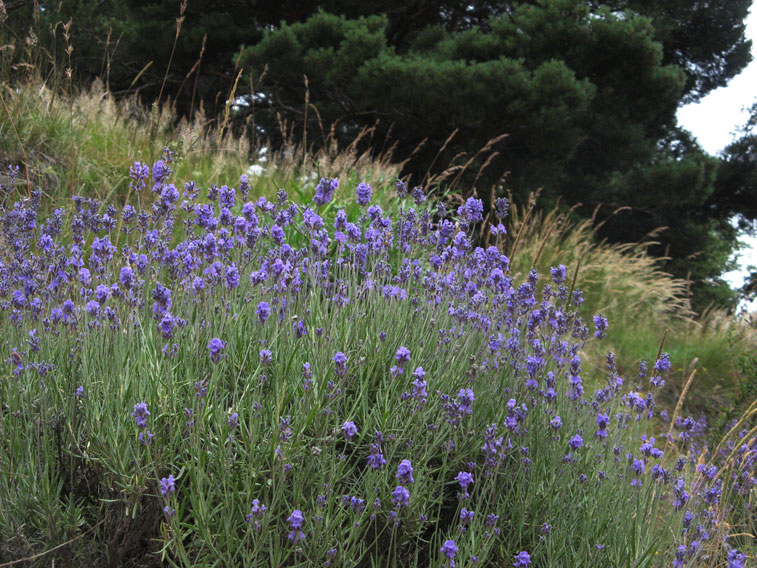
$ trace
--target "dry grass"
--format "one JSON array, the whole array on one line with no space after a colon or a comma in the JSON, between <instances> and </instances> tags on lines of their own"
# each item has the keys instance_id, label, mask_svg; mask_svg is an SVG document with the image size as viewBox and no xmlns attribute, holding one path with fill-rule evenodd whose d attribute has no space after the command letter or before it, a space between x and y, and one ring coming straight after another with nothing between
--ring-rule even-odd
<instances>
[{"instance_id":1,"label":"dry grass","mask_svg":"<svg viewBox=\"0 0 757 568\"><path fill-rule=\"evenodd\" d=\"M595 313L599 312L633 320L650 316L689 321L694 317L687 297L688 281L675 278L660 269L662 259L650 257L646 251L654 242L650 240L632 244L610 244L596 240L596 230L592 228L593 219L577 220L568 213L560 212L557 208L545 213L516 205L511 208L509 228L510 235L509 252L516 246L511 263L513 273L524 277L533 267L543 274L549 274L549 268L561 264L565 265L570 276L578 270L576 286L585 292L589 306Z\"/></svg>"},{"instance_id":2,"label":"dry grass","mask_svg":"<svg viewBox=\"0 0 757 568\"><path fill-rule=\"evenodd\" d=\"M378 157L363 149L374 134L374 129L366 129L345 148L338 148L333 129L325 134L325 144L320 149L304 148L287 138L279 151L264 154L251 146L250 138L218 125L201 111L191 120L178 120L168 103L150 111L144 108L135 96L116 101L98 81L89 89L71 97L49 88L41 80L13 88L6 85L1 92L7 111L0 114L0 161L27 166L32 185L40 185L54 202L62 203L76 193L122 204L128 196L128 170L134 161L153 163L166 145L178 153L174 166L176 183L193 180L202 188L212 183L236 185L240 176L256 164L263 168L261 175L251 175L253 195L273 195L281 186L308 194L320 176L339 177L346 186L353 182L365 181L375 186L393 184L403 164L392 162L393 146ZM287 134L286 125L281 125L283 134Z\"/></svg>"},{"instance_id":3,"label":"dry grass","mask_svg":"<svg viewBox=\"0 0 757 568\"><path fill-rule=\"evenodd\" d=\"M267 176L273 176L279 184L284 185L293 181L303 182L315 185L321 176L336 177L343 181L350 180L356 183L363 181L375 187L393 185L406 161L398 162L393 161L394 145L377 156L368 150L370 143L376 132L376 128L365 128L345 147L340 148L337 142L334 125L326 133L321 124L320 128L321 142L317 148L312 144L307 148L296 142L292 128L280 123L279 128L284 141L279 150L266 157L265 166Z\"/></svg>"}]
</instances>

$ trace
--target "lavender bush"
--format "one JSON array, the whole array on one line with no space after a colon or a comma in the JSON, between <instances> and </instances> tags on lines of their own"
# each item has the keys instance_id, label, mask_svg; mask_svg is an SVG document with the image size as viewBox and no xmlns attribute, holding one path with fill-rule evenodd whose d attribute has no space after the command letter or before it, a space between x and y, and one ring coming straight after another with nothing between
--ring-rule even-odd
<instances>
[{"instance_id":1,"label":"lavender bush","mask_svg":"<svg viewBox=\"0 0 757 568\"><path fill-rule=\"evenodd\" d=\"M657 411L653 397L670 365L664 353L635 377L620 377L609 352L604 370L588 369L581 355L586 344L612 334L612 321L597 313L585 324L579 313L583 294L571 288L564 266L514 282L499 239L505 231L506 201L498 201L491 247L475 247L472 230L483 220L483 204L472 197L452 215L417 189L397 183L398 212L392 217L370 201L375 192L365 184L346 189L328 177L319 181L308 204L293 204L285 193L249 201L244 178L239 188L175 186L167 163L134 163L131 187L153 206L139 210L74 197L70 207L40 219L41 191L13 204L13 184L3 188L0 295L5 371L0 382L0 499L0 561L51 550L50 555L116 565L148 558L170 565L480 566L744 566L753 548L756 443L753 405L722 441L709 450L701 422L674 416L670 430ZM348 191L355 192L356 204L341 208Z\"/></svg>"}]
</instances>

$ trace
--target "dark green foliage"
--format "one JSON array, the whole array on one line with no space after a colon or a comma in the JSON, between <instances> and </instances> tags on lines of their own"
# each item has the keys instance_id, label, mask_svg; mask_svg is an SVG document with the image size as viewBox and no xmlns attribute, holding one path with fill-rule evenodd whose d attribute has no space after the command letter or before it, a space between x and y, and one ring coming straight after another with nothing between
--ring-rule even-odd
<instances>
[{"instance_id":1,"label":"dark green foliage","mask_svg":"<svg viewBox=\"0 0 757 568\"><path fill-rule=\"evenodd\" d=\"M745 17L751 3L746 1L708 0L693 2L689 0L628 0L615 3L650 17L655 31L655 39L662 43L664 50L664 63L675 65L684 70L687 78L684 101L688 102L702 97L715 88L723 86L751 61L751 42L745 38Z\"/></svg>"},{"instance_id":2,"label":"dark green foliage","mask_svg":"<svg viewBox=\"0 0 757 568\"><path fill-rule=\"evenodd\" d=\"M706 205L719 216L736 215L740 229L751 235L757 234L757 135L754 130L757 125L757 102L751 108L749 120L742 130L742 137L731 144L725 149L721 158L714 190ZM753 299L757 294L757 269L752 267L753 271L742 291L744 297Z\"/></svg>"},{"instance_id":3,"label":"dark green foliage","mask_svg":"<svg viewBox=\"0 0 757 568\"><path fill-rule=\"evenodd\" d=\"M116 95L138 92L149 104L163 91L163 98L178 100L179 110L185 114L198 109L201 101L210 114L223 108L225 99L218 96L229 91L234 80L233 56L243 43L253 43L261 38L264 25L278 22L277 15L272 19L265 17L269 3L261 2L261 10L249 10L249 2L229 0L211 0L200 2L188 2L182 14L181 1L163 2L140 2L132 0L77 0L60 3L36 13L30 1L10 12L5 31L16 36L18 45L23 45L28 29L32 27L51 56L38 63L56 68L60 72L67 63L61 23L71 21L72 64L76 80L86 87L96 77L101 77ZM177 20L183 15L181 30L177 39ZM205 45L201 63L195 68L203 48L203 40Z\"/></svg>"}]
</instances>

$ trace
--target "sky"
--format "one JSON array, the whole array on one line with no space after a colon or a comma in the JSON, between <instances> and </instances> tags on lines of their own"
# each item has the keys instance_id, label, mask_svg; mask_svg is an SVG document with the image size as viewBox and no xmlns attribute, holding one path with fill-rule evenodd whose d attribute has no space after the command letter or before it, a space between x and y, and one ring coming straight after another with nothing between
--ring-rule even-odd
<instances>
[{"instance_id":1,"label":"sky","mask_svg":"<svg viewBox=\"0 0 757 568\"><path fill-rule=\"evenodd\" d=\"M748 109L757 99L757 0L754 1L747 22L747 35L753 42L752 53L755 60L740 74L732 79L727 85L712 92L699 102L681 107L678 113L679 124L694 134L703 148L710 154L717 154L736 138L738 131L746 122L749 116ZM742 241L748 246L738 253L739 270L725 274L726 280L734 287L741 287L744 283L744 277L749 273L747 269L749 265L757 266L757 237L743 237ZM757 311L757 300L744 307L750 312Z\"/></svg>"}]
</instances>

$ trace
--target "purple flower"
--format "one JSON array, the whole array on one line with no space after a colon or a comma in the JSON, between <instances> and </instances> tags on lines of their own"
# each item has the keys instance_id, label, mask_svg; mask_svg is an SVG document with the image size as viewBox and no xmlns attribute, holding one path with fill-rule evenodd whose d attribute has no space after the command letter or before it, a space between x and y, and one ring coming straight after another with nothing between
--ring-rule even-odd
<instances>
[{"instance_id":1,"label":"purple flower","mask_svg":"<svg viewBox=\"0 0 757 568\"><path fill-rule=\"evenodd\" d=\"M399 479L404 483L414 483L413 475L413 468L410 461L411 460L403 459L399 465L397 469L397 473L395 477Z\"/></svg>"},{"instance_id":2,"label":"purple flower","mask_svg":"<svg viewBox=\"0 0 757 568\"><path fill-rule=\"evenodd\" d=\"M226 284L227 288L231 290L239 285L240 281L240 275L237 267L235 263L233 263L226 268Z\"/></svg>"},{"instance_id":3,"label":"purple flower","mask_svg":"<svg viewBox=\"0 0 757 568\"><path fill-rule=\"evenodd\" d=\"M405 363L410 361L411 352L408 348L404 347L399 347L395 355L395 359L401 367Z\"/></svg>"},{"instance_id":4,"label":"purple flower","mask_svg":"<svg viewBox=\"0 0 757 568\"><path fill-rule=\"evenodd\" d=\"M482 221L483 219L483 202L480 200L473 197L469 197L463 206L459 207L457 211L458 215L463 218L470 224Z\"/></svg>"},{"instance_id":5,"label":"purple flower","mask_svg":"<svg viewBox=\"0 0 757 568\"><path fill-rule=\"evenodd\" d=\"M419 205L426 200L425 195L422 187L416 186L412 191L412 195L415 205Z\"/></svg>"},{"instance_id":6,"label":"purple flower","mask_svg":"<svg viewBox=\"0 0 757 568\"><path fill-rule=\"evenodd\" d=\"M583 440L581 436L577 434L571 438L568 443L569 447L573 450L577 450L583 446Z\"/></svg>"},{"instance_id":7,"label":"purple flower","mask_svg":"<svg viewBox=\"0 0 757 568\"><path fill-rule=\"evenodd\" d=\"M471 511L466 508L462 508L460 514L460 518L461 524L467 524L472 521L475 516L475 512Z\"/></svg>"},{"instance_id":8,"label":"purple flower","mask_svg":"<svg viewBox=\"0 0 757 568\"><path fill-rule=\"evenodd\" d=\"M655 362L654 367L655 374L650 378L650 382L656 387L660 387L664 386L665 382L661 375L668 371L671 366L668 353L663 353L660 358Z\"/></svg>"},{"instance_id":9,"label":"purple flower","mask_svg":"<svg viewBox=\"0 0 757 568\"><path fill-rule=\"evenodd\" d=\"M358 433L358 430L354 422L348 421L343 424L341 428L344 433L346 439L350 439Z\"/></svg>"},{"instance_id":10,"label":"purple flower","mask_svg":"<svg viewBox=\"0 0 757 568\"><path fill-rule=\"evenodd\" d=\"M235 412L230 415L228 419L228 425L231 430L233 430L238 426L239 422L239 417L238 413Z\"/></svg>"},{"instance_id":11,"label":"purple flower","mask_svg":"<svg viewBox=\"0 0 757 568\"><path fill-rule=\"evenodd\" d=\"M303 513L299 510L294 510L286 521L290 523L290 528L296 530L301 530L304 520Z\"/></svg>"},{"instance_id":12,"label":"purple flower","mask_svg":"<svg viewBox=\"0 0 757 568\"><path fill-rule=\"evenodd\" d=\"M339 186L339 183L337 179L322 178L319 182L315 189L315 195L313 200L317 205L321 206L331 201L334 193Z\"/></svg>"},{"instance_id":13,"label":"purple flower","mask_svg":"<svg viewBox=\"0 0 757 568\"><path fill-rule=\"evenodd\" d=\"M460 485L463 490L466 497L468 497L468 487L474 483L474 478L471 473L465 472L460 471L455 479Z\"/></svg>"},{"instance_id":14,"label":"purple flower","mask_svg":"<svg viewBox=\"0 0 757 568\"><path fill-rule=\"evenodd\" d=\"M409 499L410 495L407 489L400 485L395 488L392 493L393 497L392 501L396 509L398 510L409 505Z\"/></svg>"},{"instance_id":15,"label":"purple flower","mask_svg":"<svg viewBox=\"0 0 757 568\"><path fill-rule=\"evenodd\" d=\"M93 260L106 261L112 259L114 252L115 254L116 249L112 244L107 236L102 238L95 238L92 245L92 249L95 257L90 259Z\"/></svg>"},{"instance_id":16,"label":"purple flower","mask_svg":"<svg viewBox=\"0 0 757 568\"><path fill-rule=\"evenodd\" d=\"M727 556L728 564L728 568L744 568L745 566L746 555L740 552L736 549L730 549Z\"/></svg>"},{"instance_id":17,"label":"purple flower","mask_svg":"<svg viewBox=\"0 0 757 568\"><path fill-rule=\"evenodd\" d=\"M294 544L297 544L305 538L305 534L301 530L303 525L304 519L302 512L299 510L294 510L286 521L289 522L291 530L287 538Z\"/></svg>"},{"instance_id":18,"label":"purple flower","mask_svg":"<svg viewBox=\"0 0 757 568\"><path fill-rule=\"evenodd\" d=\"M395 187L398 197L403 198L407 195L408 190L407 189L407 185L402 180L398 179L397 180L395 184Z\"/></svg>"},{"instance_id":19,"label":"purple flower","mask_svg":"<svg viewBox=\"0 0 757 568\"><path fill-rule=\"evenodd\" d=\"M265 505L260 503L259 499L253 499L251 506L251 513L247 514L245 518L248 523L253 521L256 518L262 518L268 508ZM260 527L258 526L256 521L256 528Z\"/></svg>"},{"instance_id":20,"label":"purple flower","mask_svg":"<svg viewBox=\"0 0 757 568\"><path fill-rule=\"evenodd\" d=\"M291 427L291 418L288 416L279 418L280 438L282 441L287 442L290 440L293 434L293 431ZM279 448L277 448L277 452L280 452ZM281 457L281 455L278 456Z\"/></svg>"},{"instance_id":21,"label":"purple flower","mask_svg":"<svg viewBox=\"0 0 757 568\"><path fill-rule=\"evenodd\" d=\"M515 562L514 562L513 566L517 568L527 568L531 563L531 559L529 554L525 551L521 551L515 558Z\"/></svg>"},{"instance_id":22,"label":"purple flower","mask_svg":"<svg viewBox=\"0 0 757 568\"><path fill-rule=\"evenodd\" d=\"M307 330L306 325L304 321L298 321L293 324L293 331L298 339L303 337L307 335Z\"/></svg>"},{"instance_id":23,"label":"purple flower","mask_svg":"<svg viewBox=\"0 0 757 568\"><path fill-rule=\"evenodd\" d=\"M163 160L157 160L153 166L152 170L152 174L153 180L157 186L170 175L171 171L169 167L165 163Z\"/></svg>"},{"instance_id":24,"label":"purple flower","mask_svg":"<svg viewBox=\"0 0 757 568\"><path fill-rule=\"evenodd\" d=\"M119 278L121 285L128 289L133 282L133 272L131 268L127 266L125 266L120 269L120 278Z\"/></svg>"},{"instance_id":25,"label":"purple flower","mask_svg":"<svg viewBox=\"0 0 757 568\"><path fill-rule=\"evenodd\" d=\"M356 191L357 203L362 206L366 205L370 202L372 191L371 186L365 183L361 183L357 186Z\"/></svg>"},{"instance_id":26,"label":"purple flower","mask_svg":"<svg viewBox=\"0 0 757 568\"><path fill-rule=\"evenodd\" d=\"M355 513L359 515L364 510L365 506L365 500L355 496L351 496L349 502L351 507Z\"/></svg>"},{"instance_id":27,"label":"purple flower","mask_svg":"<svg viewBox=\"0 0 757 568\"><path fill-rule=\"evenodd\" d=\"M96 317L98 314L100 308L100 304L96 301L94 300L90 300L92 301L87 302L86 307L87 311L91 316Z\"/></svg>"},{"instance_id":28,"label":"purple flower","mask_svg":"<svg viewBox=\"0 0 757 568\"><path fill-rule=\"evenodd\" d=\"M647 362L642 360L639 364L639 368L638 375L639 379L645 379L647 375L649 366Z\"/></svg>"},{"instance_id":29,"label":"purple flower","mask_svg":"<svg viewBox=\"0 0 757 568\"><path fill-rule=\"evenodd\" d=\"M311 231L318 231L324 227L324 223L322 218L316 213L312 210L308 208L303 213L304 223L307 228Z\"/></svg>"},{"instance_id":30,"label":"purple flower","mask_svg":"<svg viewBox=\"0 0 757 568\"><path fill-rule=\"evenodd\" d=\"M464 389L460 389L457 396L458 397L459 411L463 414L468 415L472 413L472 403L475 399L474 392L469 388Z\"/></svg>"},{"instance_id":31,"label":"purple flower","mask_svg":"<svg viewBox=\"0 0 757 568\"><path fill-rule=\"evenodd\" d=\"M135 419L138 428L143 429L147 427L147 418L150 414L147 403L143 401L142 402L135 404L133 412L131 414Z\"/></svg>"},{"instance_id":32,"label":"purple flower","mask_svg":"<svg viewBox=\"0 0 757 568\"><path fill-rule=\"evenodd\" d=\"M386 464L386 460L381 452L381 447L379 443L374 443L370 446L371 448L371 452L368 458L368 463L371 468L377 470L382 468Z\"/></svg>"},{"instance_id":33,"label":"purple flower","mask_svg":"<svg viewBox=\"0 0 757 568\"><path fill-rule=\"evenodd\" d=\"M130 167L129 176L132 181L130 183L130 187L136 191L140 191L145 187L147 178L149 174L149 167L145 164L137 161Z\"/></svg>"},{"instance_id":34,"label":"purple flower","mask_svg":"<svg viewBox=\"0 0 757 568\"><path fill-rule=\"evenodd\" d=\"M138 439L144 446L149 445L154 437L154 436L155 435L148 430L144 431L146 432L140 432Z\"/></svg>"},{"instance_id":35,"label":"purple flower","mask_svg":"<svg viewBox=\"0 0 757 568\"><path fill-rule=\"evenodd\" d=\"M219 204L222 206L230 209L233 208L235 201L235 189L224 185L220 188L219 197Z\"/></svg>"},{"instance_id":36,"label":"purple flower","mask_svg":"<svg viewBox=\"0 0 757 568\"><path fill-rule=\"evenodd\" d=\"M169 339L173 337L173 332L174 326L176 322L175 318L169 312L165 312L158 326L159 329L164 338Z\"/></svg>"},{"instance_id":37,"label":"purple flower","mask_svg":"<svg viewBox=\"0 0 757 568\"><path fill-rule=\"evenodd\" d=\"M196 398L201 399L207 396L208 390L208 386L206 380L202 378L202 380L195 382L194 385L195 394Z\"/></svg>"},{"instance_id":38,"label":"purple flower","mask_svg":"<svg viewBox=\"0 0 757 568\"><path fill-rule=\"evenodd\" d=\"M172 474L167 477L169 478L162 478L160 482L161 492L164 497L170 497L175 491L175 479Z\"/></svg>"},{"instance_id":39,"label":"purple flower","mask_svg":"<svg viewBox=\"0 0 757 568\"><path fill-rule=\"evenodd\" d=\"M346 213L344 209L338 209L333 226L338 231L345 231L347 224L347 217Z\"/></svg>"},{"instance_id":40,"label":"purple flower","mask_svg":"<svg viewBox=\"0 0 757 568\"><path fill-rule=\"evenodd\" d=\"M415 380L412 382L413 388L412 396L418 401L421 406L426 403L425 402L428 395L426 388L428 383L424 380L425 376L425 373L422 367L418 367L413 373Z\"/></svg>"},{"instance_id":41,"label":"purple flower","mask_svg":"<svg viewBox=\"0 0 757 568\"><path fill-rule=\"evenodd\" d=\"M185 407L184 412L186 420L186 424L187 428L192 428L194 425L193 411L190 409Z\"/></svg>"},{"instance_id":42,"label":"purple flower","mask_svg":"<svg viewBox=\"0 0 757 568\"><path fill-rule=\"evenodd\" d=\"M662 373L668 371L671 367L670 358L669 360L670 355L666 352L661 354L661 357L655 362L654 369L657 371Z\"/></svg>"},{"instance_id":43,"label":"purple flower","mask_svg":"<svg viewBox=\"0 0 757 568\"><path fill-rule=\"evenodd\" d=\"M101 284L96 287L95 294L97 300L102 306L106 302L108 297L110 294L110 288L107 286Z\"/></svg>"},{"instance_id":44,"label":"purple flower","mask_svg":"<svg viewBox=\"0 0 757 568\"><path fill-rule=\"evenodd\" d=\"M346 355L342 352L337 352L333 359L335 364L335 368L337 375L341 376L345 374L346 370L346 366L348 359Z\"/></svg>"},{"instance_id":45,"label":"purple flower","mask_svg":"<svg viewBox=\"0 0 757 568\"><path fill-rule=\"evenodd\" d=\"M160 316L170 309L172 304L171 296L172 296L171 290L163 286L159 283L156 283L156 286L152 293L152 296L154 300L153 308L153 312L156 316Z\"/></svg>"},{"instance_id":46,"label":"purple flower","mask_svg":"<svg viewBox=\"0 0 757 568\"><path fill-rule=\"evenodd\" d=\"M601 439L605 439L608 435L607 428L609 424L610 420L609 415L605 414L599 414L596 418L596 422L598 429L595 435Z\"/></svg>"},{"instance_id":47,"label":"purple flower","mask_svg":"<svg viewBox=\"0 0 757 568\"><path fill-rule=\"evenodd\" d=\"M226 347L226 343L218 338L212 338L208 345L209 353L210 358L213 363L218 363L221 357L221 353Z\"/></svg>"},{"instance_id":48,"label":"purple flower","mask_svg":"<svg viewBox=\"0 0 757 568\"><path fill-rule=\"evenodd\" d=\"M566 267L561 264L557 267L551 267L550 270L553 282L557 285L561 284L565 281L566 277Z\"/></svg>"},{"instance_id":49,"label":"purple flower","mask_svg":"<svg viewBox=\"0 0 757 568\"><path fill-rule=\"evenodd\" d=\"M277 224L273 224L270 229L271 238L279 245L283 244L285 238L285 234L282 228Z\"/></svg>"},{"instance_id":50,"label":"purple flower","mask_svg":"<svg viewBox=\"0 0 757 568\"><path fill-rule=\"evenodd\" d=\"M264 349L260 351L259 356L261 365L266 366L272 361L272 353L269 349Z\"/></svg>"},{"instance_id":51,"label":"purple flower","mask_svg":"<svg viewBox=\"0 0 757 568\"><path fill-rule=\"evenodd\" d=\"M558 415L553 418L550 422L551 427L556 431L560 429L562 425L562 421L560 416Z\"/></svg>"},{"instance_id":52,"label":"purple flower","mask_svg":"<svg viewBox=\"0 0 757 568\"><path fill-rule=\"evenodd\" d=\"M444 556L450 560L450 567L455 567L454 559L458 552L458 548L454 540L446 540L440 549L440 551Z\"/></svg>"},{"instance_id":53,"label":"purple flower","mask_svg":"<svg viewBox=\"0 0 757 568\"><path fill-rule=\"evenodd\" d=\"M606 332L609 325L607 318L601 313L600 313L593 317L595 329L594 337L600 339L604 338L606 336Z\"/></svg>"},{"instance_id":54,"label":"purple flower","mask_svg":"<svg viewBox=\"0 0 757 568\"><path fill-rule=\"evenodd\" d=\"M267 302L263 301L258 304L256 309L256 313L261 322L261 323L265 323L270 315L270 306Z\"/></svg>"}]
</instances>

